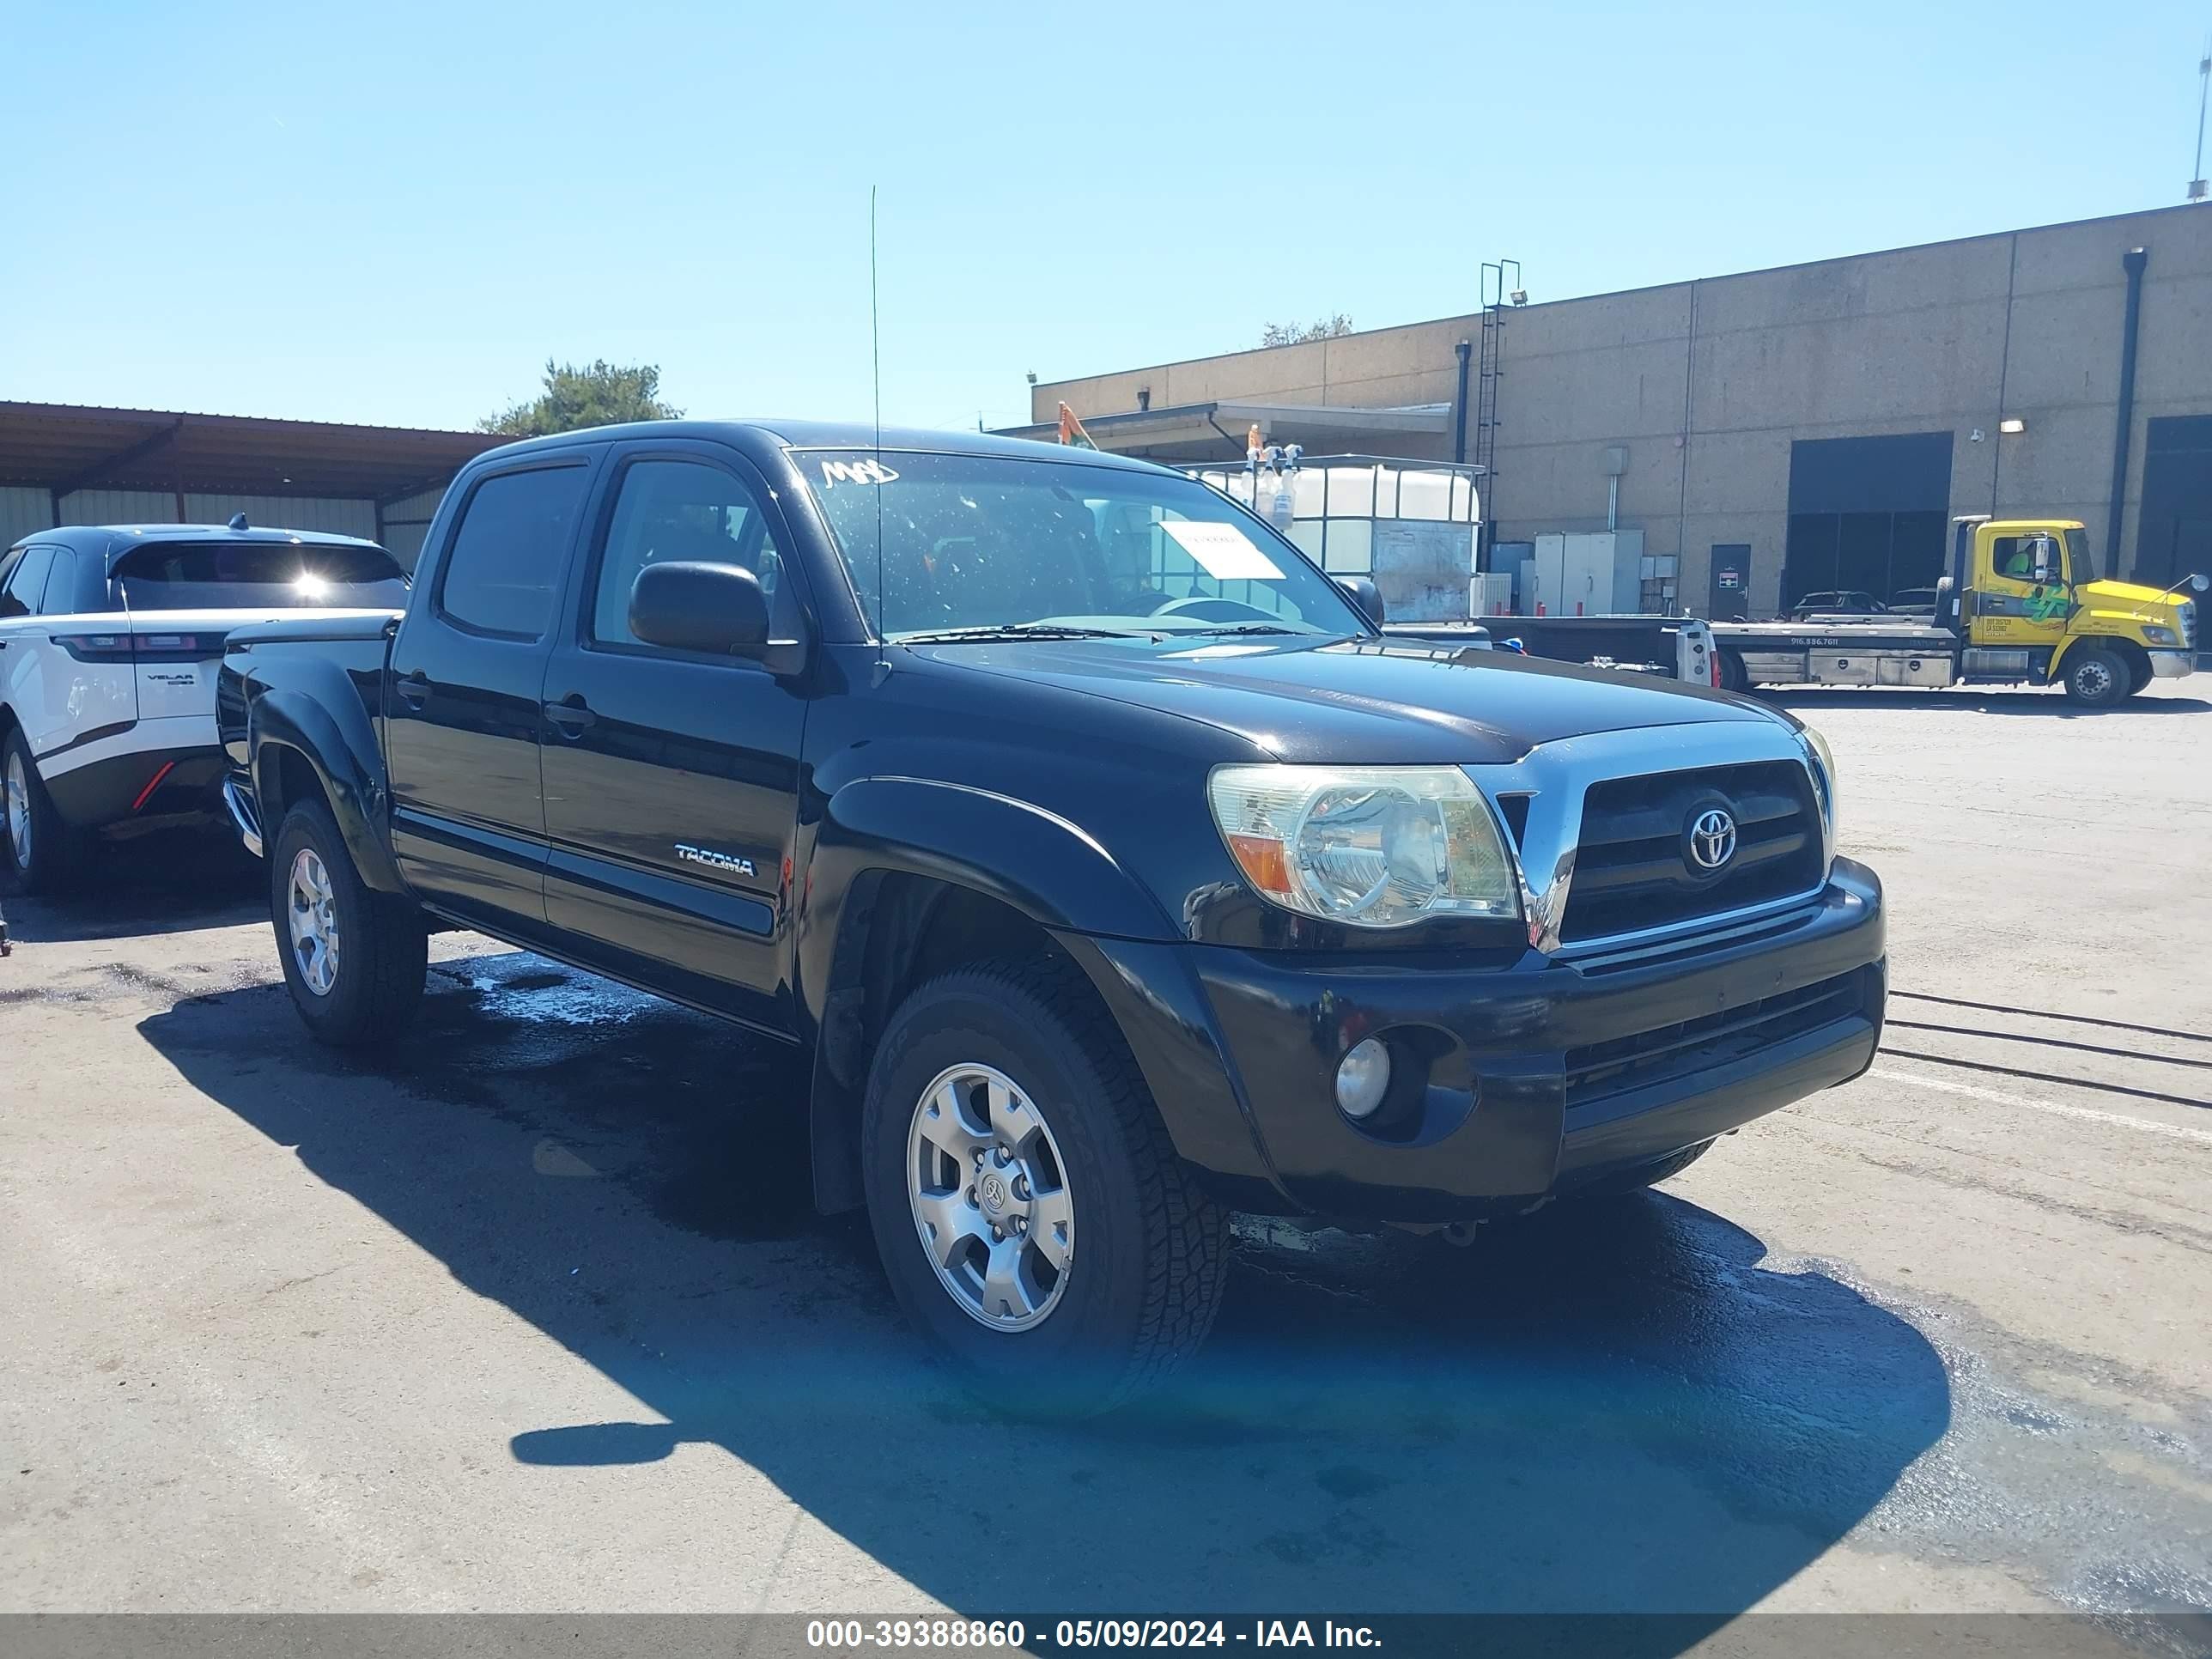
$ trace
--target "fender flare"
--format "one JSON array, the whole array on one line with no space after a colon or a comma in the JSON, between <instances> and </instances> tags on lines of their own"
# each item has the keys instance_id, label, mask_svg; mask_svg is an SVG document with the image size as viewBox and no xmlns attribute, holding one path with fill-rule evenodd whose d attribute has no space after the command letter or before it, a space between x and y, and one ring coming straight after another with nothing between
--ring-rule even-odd
<instances>
[{"instance_id":1,"label":"fender flare","mask_svg":"<svg viewBox=\"0 0 2212 1659\"><path fill-rule=\"evenodd\" d=\"M870 869L908 872L975 889L1052 930L1162 940L1181 939L1183 933L1159 903L1086 829L1048 808L996 790L964 783L899 775L855 778L830 796L816 830L808 867L811 905L837 904L854 878Z\"/></svg>"},{"instance_id":2,"label":"fender flare","mask_svg":"<svg viewBox=\"0 0 2212 1659\"><path fill-rule=\"evenodd\" d=\"M817 1207L830 1214L860 1203L854 1136L860 1083L831 1063L830 1044L862 1015L863 986L832 999L842 966L848 979L863 957L861 928L847 926L857 907L864 919L884 876L914 874L994 898L1049 932L1166 940L1182 937L1158 902L1086 830L1048 808L982 787L907 776L881 775L853 780L830 794L799 852L805 872L793 973L803 1036L812 1050L810 1137Z\"/></svg>"},{"instance_id":3,"label":"fender flare","mask_svg":"<svg viewBox=\"0 0 2212 1659\"><path fill-rule=\"evenodd\" d=\"M252 702L248 720L248 764L258 799L264 804L264 830L272 851L283 814L266 811L266 803L282 800L282 792L274 788L274 750L296 753L317 776L362 881L374 890L402 895L407 892L378 827L387 796L381 754L366 715L349 686L346 701L357 715L333 714L324 700L294 688L269 688Z\"/></svg>"}]
</instances>

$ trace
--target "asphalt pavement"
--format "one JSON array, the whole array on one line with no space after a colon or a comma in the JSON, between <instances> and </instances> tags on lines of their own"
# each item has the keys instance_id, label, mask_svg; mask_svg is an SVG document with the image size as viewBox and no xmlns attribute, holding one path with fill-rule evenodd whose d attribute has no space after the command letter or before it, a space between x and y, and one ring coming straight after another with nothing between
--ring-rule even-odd
<instances>
[{"instance_id":1,"label":"asphalt pavement","mask_svg":"<svg viewBox=\"0 0 2212 1659\"><path fill-rule=\"evenodd\" d=\"M0 966L0 1251L8 1291L0 1376L0 1611L1869 1611L2166 1610L2212 1605L2212 694L2190 681L2091 717L2045 694L1804 693L1779 698L1831 738L1842 770L1844 847L1885 876L1892 914L1892 1025L1872 1073L1746 1129L1653 1195L1486 1229L1474 1244L1244 1224L1221 1326L1194 1371L1145 1409L1079 1428L1026 1426L979 1407L922 1358L892 1307L862 1224L813 1218L788 1059L690 1013L471 935L441 936L420 1026L386 1054L342 1059L307 1042L281 989L256 867L212 840L172 836L109 849L90 894L64 904L0 896L17 948Z\"/></svg>"}]
</instances>

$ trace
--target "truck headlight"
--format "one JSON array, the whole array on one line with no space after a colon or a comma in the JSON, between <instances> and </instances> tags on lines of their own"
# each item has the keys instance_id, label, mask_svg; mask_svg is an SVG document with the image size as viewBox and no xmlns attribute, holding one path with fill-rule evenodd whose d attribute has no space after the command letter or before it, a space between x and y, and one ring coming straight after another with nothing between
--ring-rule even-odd
<instances>
[{"instance_id":1,"label":"truck headlight","mask_svg":"<svg viewBox=\"0 0 2212 1659\"><path fill-rule=\"evenodd\" d=\"M1208 780L1209 803L1225 842L1243 876L1264 897L1288 909L1353 926L1389 929L1443 915L1514 919L1519 915L1518 880L1495 819L1481 793L1464 773L1452 767L1349 767L1264 764L1217 767Z\"/></svg>"},{"instance_id":2,"label":"truck headlight","mask_svg":"<svg viewBox=\"0 0 2212 1659\"><path fill-rule=\"evenodd\" d=\"M2174 630L2158 625L2144 625L2142 630L2145 641L2148 645L2164 647L2175 647L2179 645L2180 639Z\"/></svg>"}]
</instances>

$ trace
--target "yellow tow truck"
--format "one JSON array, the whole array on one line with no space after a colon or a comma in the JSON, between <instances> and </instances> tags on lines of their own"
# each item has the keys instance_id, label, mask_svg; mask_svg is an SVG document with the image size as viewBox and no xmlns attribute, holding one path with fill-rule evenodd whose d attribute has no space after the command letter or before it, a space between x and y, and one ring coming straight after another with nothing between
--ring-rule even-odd
<instances>
[{"instance_id":1,"label":"yellow tow truck","mask_svg":"<svg viewBox=\"0 0 2212 1659\"><path fill-rule=\"evenodd\" d=\"M1951 571L1938 585L1933 621L1899 617L1712 624L1720 684L1730 689L1784 684L1943 687L1962 684L2062 684L2071 701L2089 708L2110 707L2142 690L2154 678L2188 676L2196 666L2197 606L2179 590L2207 591L2207 577L2200 573L2163 591L2099 577L2089 553L2086 529L2078 520L1955 519Z\"/></svg>"}]
</instances>

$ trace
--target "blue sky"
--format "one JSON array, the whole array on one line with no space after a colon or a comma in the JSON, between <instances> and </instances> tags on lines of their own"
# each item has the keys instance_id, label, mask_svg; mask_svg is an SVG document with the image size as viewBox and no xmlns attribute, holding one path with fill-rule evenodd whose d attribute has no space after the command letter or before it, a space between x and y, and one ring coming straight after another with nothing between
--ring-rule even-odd
<instances>
[{"instance_id":1,"label":"blue sky","mask_svg":"<svg viewBox=\"0 0 2212 1659\"><path fill-rule=\"evenodd\" d=\"M2179 202L2190 173L2199 52L2212 25L2212 0L2069 3L1309 6L670 4L58 5L14 0L4 30L7 143L0 148L0 397L409 424L462 425L531 392L545 357L658 362L667 397L695 415L866 416L869 401L867 196L879 185L884 418L942 427L1026 419L1025 369L1048 380L1253 345L1266 321L1347 312L1364 328L1473 310L1481 261L1516 256L1534 298L1555 298Z\"/></svg>"}]
</instances>

